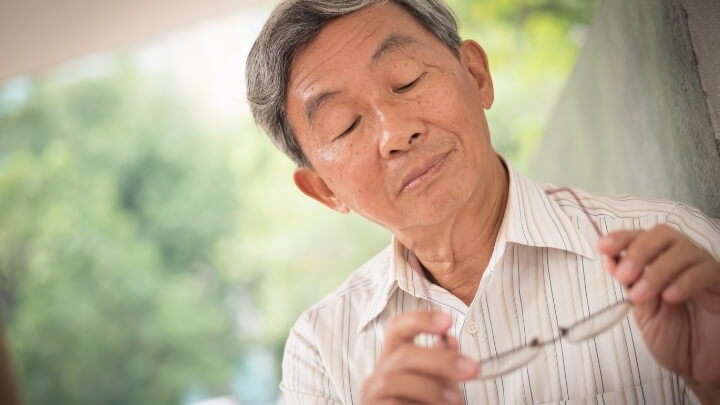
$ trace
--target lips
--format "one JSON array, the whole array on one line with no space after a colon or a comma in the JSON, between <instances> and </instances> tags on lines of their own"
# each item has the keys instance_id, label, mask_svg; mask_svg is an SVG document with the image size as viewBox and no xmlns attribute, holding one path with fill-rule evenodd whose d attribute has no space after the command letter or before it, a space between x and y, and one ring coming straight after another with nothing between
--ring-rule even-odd
<instances>
[{"instance_id":1,"label":"lips","mask_svg":"<svg viewBox=\"0 0 720 405\"><path fill-rule=\"evenodd\" d=\"M441 154L435 155L425 160L407 172L407 174L403 177L402 186L400 192L406 192L411 191L419 187L432 177L442 166L450 152L446 152Z\"/></svg>"}]
</instances>

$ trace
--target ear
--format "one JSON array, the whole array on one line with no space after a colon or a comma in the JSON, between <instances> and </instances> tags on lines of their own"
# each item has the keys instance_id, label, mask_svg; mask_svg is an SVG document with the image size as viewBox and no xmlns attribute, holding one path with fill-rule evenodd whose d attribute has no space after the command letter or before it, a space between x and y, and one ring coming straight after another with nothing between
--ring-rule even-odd
<instances>
[{"instance_id":1,"label":"ear","mask_svg":"<svg viewBox=\"0 0 720 405\"><path fill-rule=\"evenodd\" d=\"M338 198L325 182L312 168L306 167L299 167L294 171L293 178L296 185L301 192L328 207L336 211L343 213L347 213L350 211L343 201Z\"/></svg>"},{"instance_id":2,"label":"ear","mask_svg":"<svg viewBox=\"0 0 720 405\"><path fill-rule=\"evenodd\" d=\"M486 53L478 43L472 40L465 40L460 47L460 58L463 66L473 78L478 88L483 107L488 110L492 105L494 100L494 90L492 80L489 69L489 65Z\"/></svg>"}]
</instances>

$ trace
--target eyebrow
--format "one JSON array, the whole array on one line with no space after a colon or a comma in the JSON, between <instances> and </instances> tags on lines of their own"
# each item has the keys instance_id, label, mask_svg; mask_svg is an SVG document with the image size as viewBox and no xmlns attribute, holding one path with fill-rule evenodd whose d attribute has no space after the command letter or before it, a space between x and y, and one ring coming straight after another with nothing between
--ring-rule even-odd
<instances>
[{"instance_id":1,"label":"eyebrow","mask_svg":"<svg viewBox=\"0 0 720 405\"><path fill-rule=\"evenodd\" d=\"M332 98L340 94L342 92L335 90L337 91L326 91L312 97L306 105L306 117L312 128L313 121L316 115L322 104L326 102Z\"/></svg>"},{"instance_id":2,"label":"eyebrow","mask_svg":"<svg viewBox=\"0 0 720 405\"><path fill-rule=\"evenodd\" d=\"M370 60L371 64L376 64L385 56L390 53L401 49L411 45L416 45L420 43L411 37L403 35L393 34L388 37L377 47ZM312 128L314 119L318 111L323 104L341 93L339 90L323 92L310 98L306 105L305 111L307 120Z\"/></svg>"},{"instance_id":3,"label":"eyebrow","mask_svg":"<svg viewBox=\"0 0 720 405\"><path fill-rule=\"evenodd\" d=\"M411 45L416 45L420 43L413 38L405 35L392 34L381 43L376 50L371 58L371 62L374 64L380 61L387 54L401 49Z\"/></svg>"}]
</instances>

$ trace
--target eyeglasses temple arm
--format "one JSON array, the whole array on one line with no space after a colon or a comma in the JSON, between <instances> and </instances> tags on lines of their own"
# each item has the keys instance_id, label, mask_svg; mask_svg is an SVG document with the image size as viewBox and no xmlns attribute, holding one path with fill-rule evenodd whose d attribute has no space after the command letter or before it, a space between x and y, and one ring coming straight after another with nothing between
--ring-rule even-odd
<instances>
[{"instance_id":1,"label":"eyeglasses temple arm","mask_svg":"<svg viewBox=\"0 0 720 405\"><path fill-rule=\"evenodd\" d=\"M544 191L548 196L560 192L566 192L570 194L577 203L592 225L597 234L600 238L604 237L603 233L601 232L599 227L595 221L593 221L592 217L587 209L581 201L578 195L571 188L565 187L554 189ZM620 256L616 256L611 259L617 264L620 260Z\"/></svg>"}]
</instances>

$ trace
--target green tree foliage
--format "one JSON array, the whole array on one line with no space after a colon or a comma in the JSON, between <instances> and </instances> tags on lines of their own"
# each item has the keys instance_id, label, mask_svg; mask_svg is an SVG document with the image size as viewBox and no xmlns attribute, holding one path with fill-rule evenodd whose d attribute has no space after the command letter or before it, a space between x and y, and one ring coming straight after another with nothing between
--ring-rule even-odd
<instances>
[{"instance_id":1,"label":"green tree foliage","mask_svg":"<svg viewBox=\"0 0 720 405\"><path fill-rule=\"evenodd\" d=\"M342 282L346 275L389 241L387 233L357 217L333 213L301 195L291 182L292 166L247 119L229 129L208 122L189 100L179 102L171 86L157 82L157 77L139 77L130 69L117 68L102 78L66 82L60 75L33 80L28 98L17 106L0 105L0 260L0 301L8 326L8 335L27 403L72 404L178 403L184 395L198 387L202 393L228 394L234 373L249 345L269 347L278 359L289 328L301 311Z\"/></svg>"},{"instance_id":2,"label":"green tree foliage","mask_svg":"<svg viewBox=\"0 0 720 405\"><path fill-rule=\"evenodd\" d=\"M525 164L532 155L541 140L546 123L565 82L574 64L592 18L600 0L448 0L458 17L463 38L474 39L484 47L488 55L495 88L495 104L487 114L495 148L514 163L522 171L526 170Z\"/></svg>"},{"instance_id":3,"label":"green tree foliage","mask_svg":"<svg viewBox=\"0 0 720 405\"><path fill-rule=\"evenodd\" d=\"M300 312L339 285L349 273L389 242L389 234L359 217L335 213L301 195L291 182L292 163L274 149L247 117L227 125L210 122L198 110L196 100L188 99L160 76L139 76L123 58L111 59L113 68L103 74L76 79L54 74L32 80L26 101L11 104L0 97L0 316L4 320L27 404L177 404L188 392L229 393L233 374L249 347L269 347L279 359L288 330ZM477 40L488 52L497 97L489 117L495 147L521 169L540 139L546 118L577 56L583 33L599 0L452 0L464 37Z\"/></svg>"},{"instance_id":4,"label":"green tree foliage","mask_svg":"<svg viewBox=\"0 0 720 405\"><path fill-rule=\"evenodd\" d=\"M64 84L57 80L36 81L27 103L0 116L0 201L0 294L9 325L8 333L27 403L87 404L176 403L191 384L199 384L227 393L228 356L236 356L237 349L231 312L215 299L215 289L222 285L206 255L218 238L227 232L235 214L234 179L221 143L205 143L195 128L188 109L154 86L128 74L119 74L106 79Z\"/></svg>"}]
</instances>

